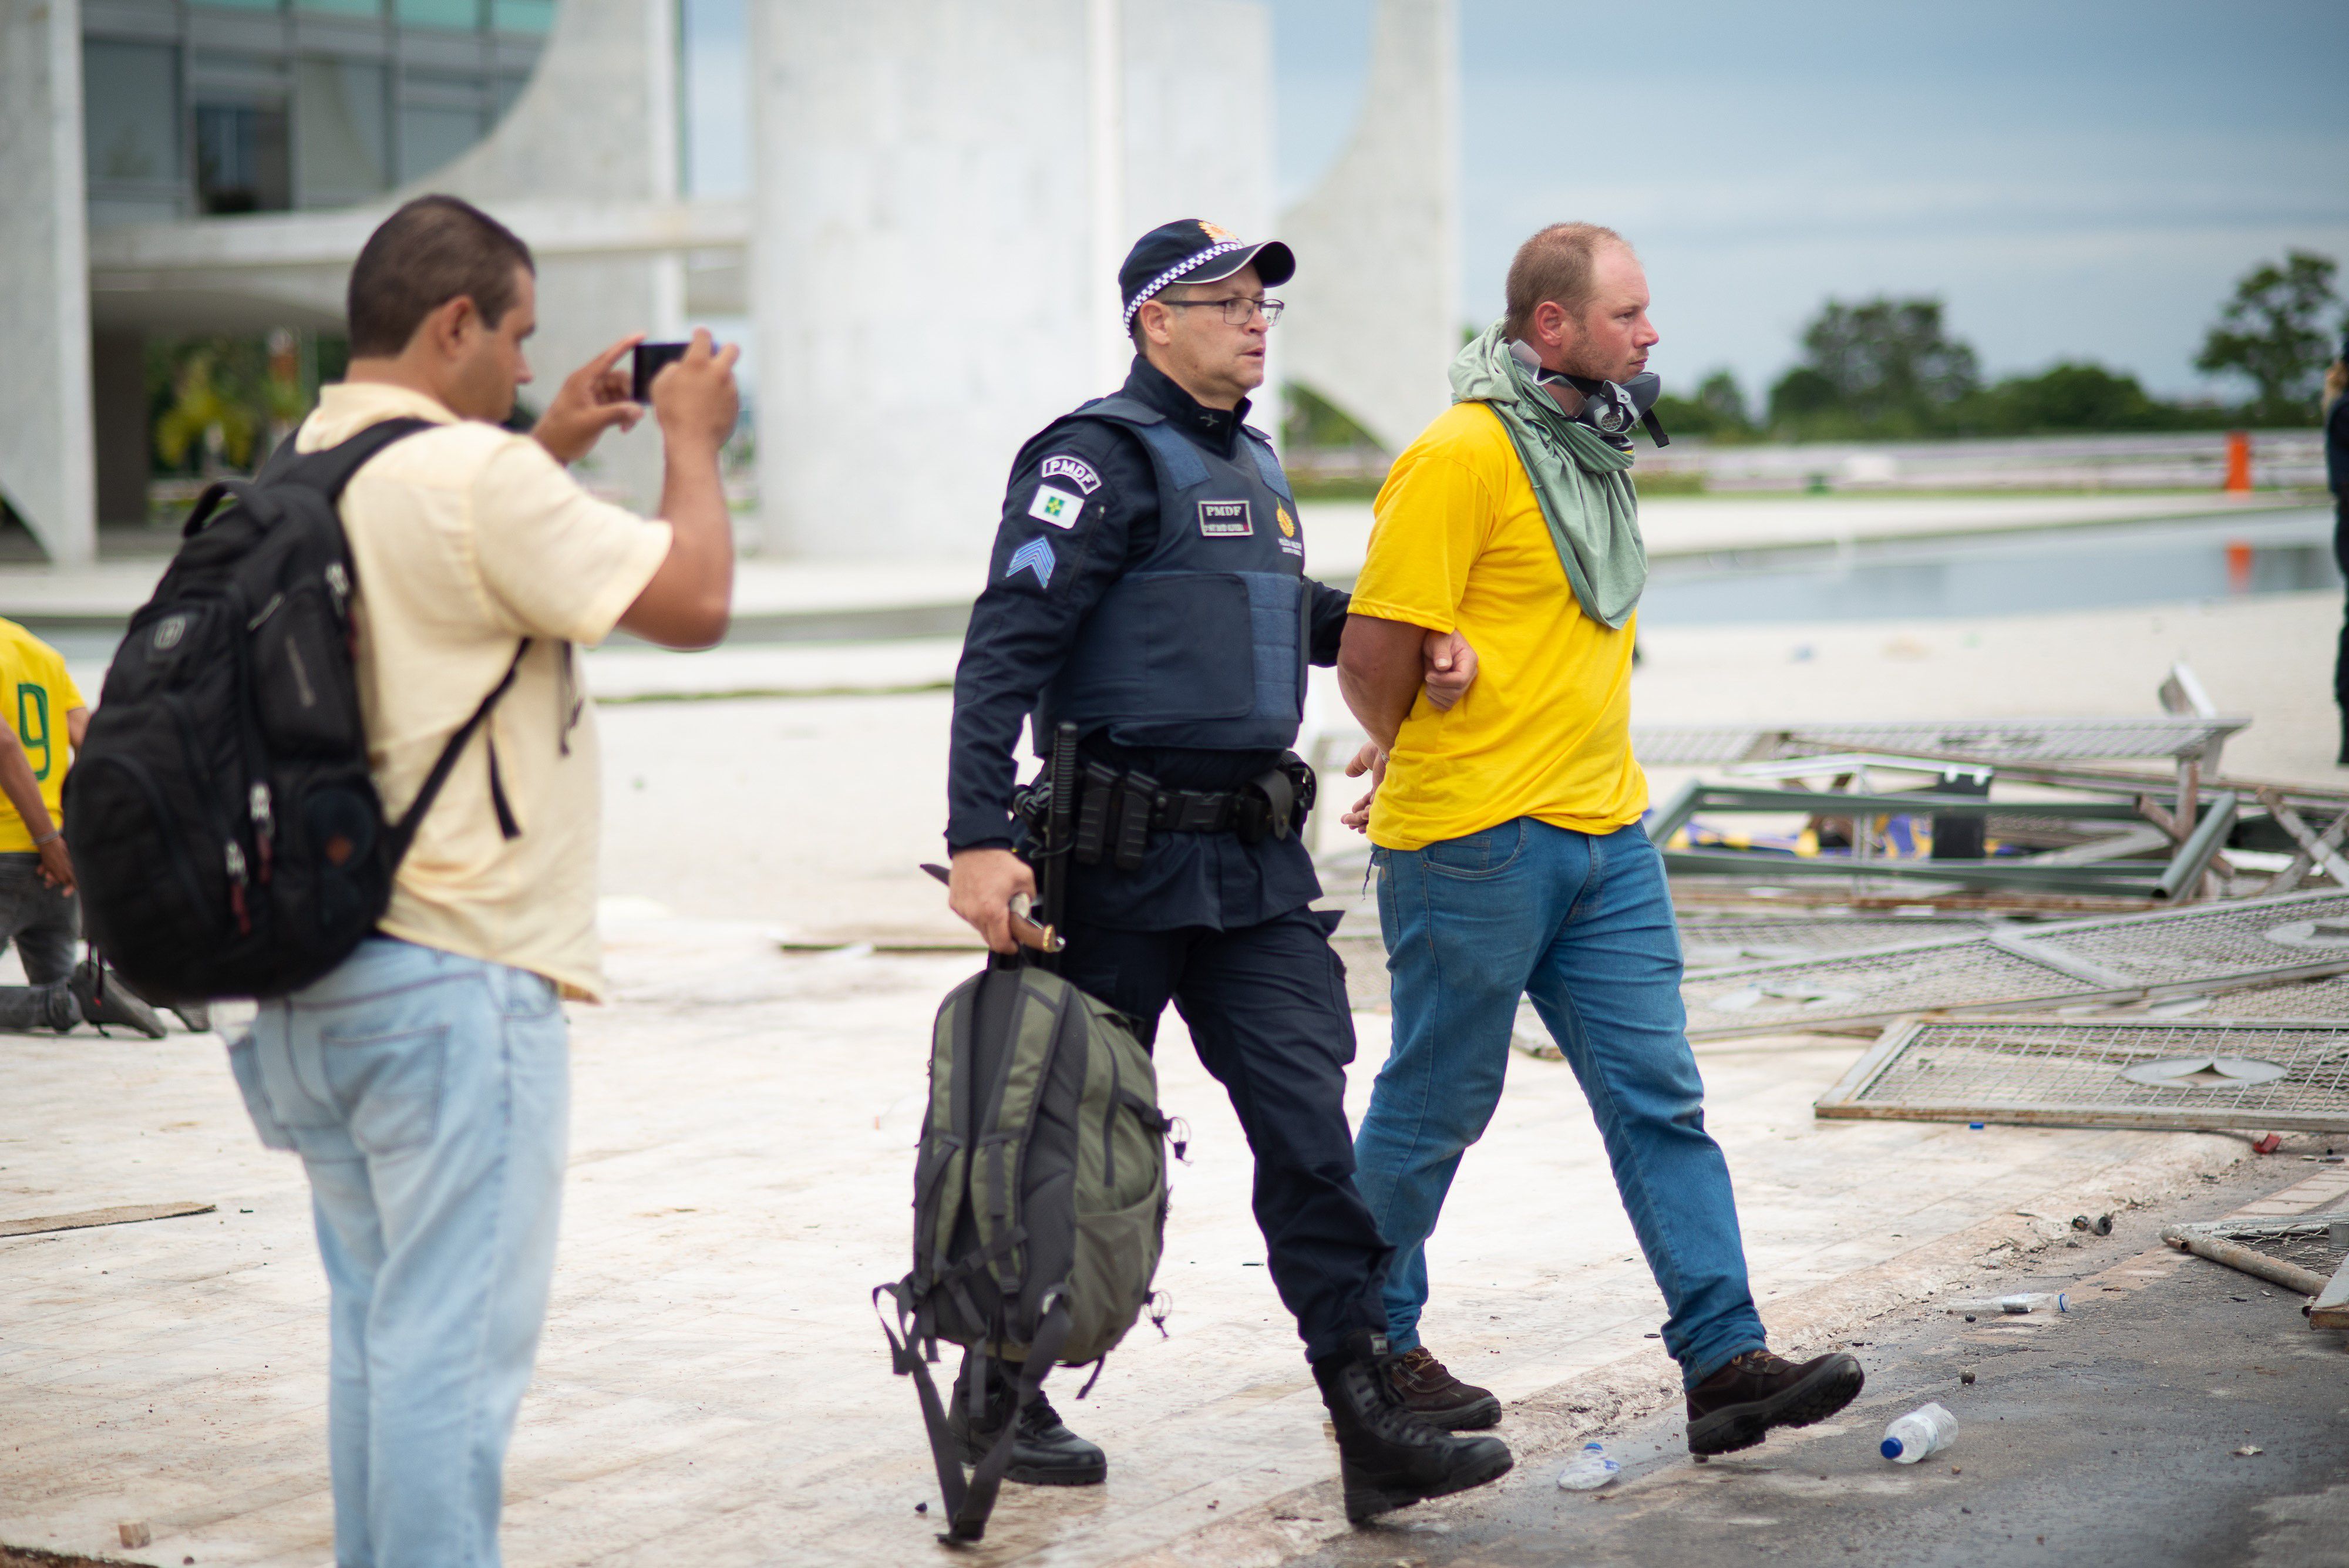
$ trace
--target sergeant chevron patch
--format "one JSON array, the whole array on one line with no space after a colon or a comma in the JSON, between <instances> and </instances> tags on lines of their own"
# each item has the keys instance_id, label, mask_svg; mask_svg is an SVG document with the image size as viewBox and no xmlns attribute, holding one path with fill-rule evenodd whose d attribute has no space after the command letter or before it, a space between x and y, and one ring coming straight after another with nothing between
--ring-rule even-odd
<instances>
[{"instance_id":1,"label":"sergeant chevron patch","mask_svg":"<svg viewBox=\"0 0 2349 1568\"><path fill-rule=\"evenodd\" d=\"M1011 556L1006 573L1007 582L1024 570L1032 571L1040 587L1049 588L1050 580L1056 566L1056 557L1048 539L1040 536L1020 546Z\"/></svg>"}]
</instances>

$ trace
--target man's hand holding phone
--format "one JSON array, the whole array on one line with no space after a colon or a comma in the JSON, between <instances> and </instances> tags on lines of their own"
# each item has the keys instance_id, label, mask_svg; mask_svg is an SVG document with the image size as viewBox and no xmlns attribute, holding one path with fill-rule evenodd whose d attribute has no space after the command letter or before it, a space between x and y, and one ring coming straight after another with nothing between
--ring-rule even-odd
<instances>
[{"instance_id":1,"label":"man's hand holding phone","mask_svg":"<svg viewBox=\"0 0 2349 1568\"><path fill-rule=\"evenodd\" d=\"M642 342L643 334L631 334L602 351L567 377L532 431L533 435L558 462L567 465L586 456L605 431L616 426L625 431L633 429L644 414L644 406L630 397L630 377L618 368L618 361Z\"/></svg>"},{"instance_id":2,"label":"man's hand holding phone","mask_svg":"<svg viewBox=\"0 0 2349 1568\"><path fill-rule=\"evenodd\" d=\"M647 391L665 440L671 444L705 445L714 452L731 435L739 415L739 393L732 370L741 353L738 344L718 348L708 330L698 328L679 353L677 345L647 344L638 351L663 350L656 358L667 361L651 366Z\"/></svg>"}]
</instances>

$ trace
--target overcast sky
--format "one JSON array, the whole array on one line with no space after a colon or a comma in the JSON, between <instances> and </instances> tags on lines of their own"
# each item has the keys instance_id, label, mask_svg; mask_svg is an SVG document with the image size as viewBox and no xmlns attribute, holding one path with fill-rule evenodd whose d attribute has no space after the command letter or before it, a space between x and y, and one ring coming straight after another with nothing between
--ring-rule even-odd
<instances>
[{"instance_id":1,"label":"overcast sky","mask_svg":"<svg viewBox=\"0 0 2349 1568\"><path fill-rule=\"evenodd\" d=\"M1663 343L1655 366L1681 388L1724 364L1754 393L1792 363L1798 327L1828 296L1938 295L1992 375L2086 358L2135 372L2159 393L2211 392L2189 364L2203 330L2240 272L2296 244L2349 261L2349 0L1975 0L1963 6L1899 0L1662 0L1604 5L1583 0L1461 0L1464 321L1482 324L1500 313L1501 278L1515 244L1543 223L1573 217L1613 224L1636 242L1648 266ZM1275 23L1278 184L1285 201L1311 189L1361 109L1371 0L1268 0ZM687 0L705 190L741 181L740 156L717 151L744 109L740 91L713 90L711 62L740 61L738 0Z\"/></svg>"}]
</instances>

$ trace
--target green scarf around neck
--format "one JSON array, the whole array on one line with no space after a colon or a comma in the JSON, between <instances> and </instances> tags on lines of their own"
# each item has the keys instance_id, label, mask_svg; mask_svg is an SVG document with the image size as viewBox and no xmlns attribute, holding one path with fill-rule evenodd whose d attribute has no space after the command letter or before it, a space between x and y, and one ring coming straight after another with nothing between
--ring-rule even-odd
<instances>
[{"instance_id":1,"label":"green scarf around neck","mask_svg":"<svg viewBox=\"0 0 2349 1568\"><path fill-rule=\"evenodd\" d=\"M1630 472L1632 456L1611 446L1590 427L1568 418L1512 354L1502 324L1496 323L1465 346L1449 367L1454 400L1484 402L1500 418L1528 475L1568 579L1585 614L1612 629L1620 629L1635 609L1644 587L1647 566Z\"/></svg>"}]
</instances>

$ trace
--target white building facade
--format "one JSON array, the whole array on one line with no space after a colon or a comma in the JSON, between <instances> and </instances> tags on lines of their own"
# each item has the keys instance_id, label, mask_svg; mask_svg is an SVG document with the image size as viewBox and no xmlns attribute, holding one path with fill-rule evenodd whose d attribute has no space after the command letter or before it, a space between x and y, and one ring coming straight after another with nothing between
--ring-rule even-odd
<instances>
[{"instance_id":1,"label":"white building facade","mask_svg":"<svg viewBox=\"0 0 2349 1568\"><path fill-rule=\"evenodd\" d=\"M1133 236L1182 215L1292 243L1301 262L1276 354L1393 447L1443 405L1443 366L1457 338L1452 0L1381 0L1363 119L1324 189L1285 216L1274 212L1272 28L1257 0L747 0L752 184L748 200L696 199L680 191L678 0L0 0L0 182L19 203L0 233L0 493L57 562L91 559L98 524L143 519L148 470L144 344L155 332L338 329L347 270L368 231L398 201L430 189L467 196L513 225L540 255L540 330L533 359L549 380L629 330L670 337L703 317L750 317L756 355L761 548L783 556L912 559L984 550L1013 450L1052 415L1117 383L1126 360L1113 273ZM658 439L648 428L610 446L596 479L646 505L657 494ZM1334 319L1375 308L1376 331Z\"/></svg>"}]
</instances>

